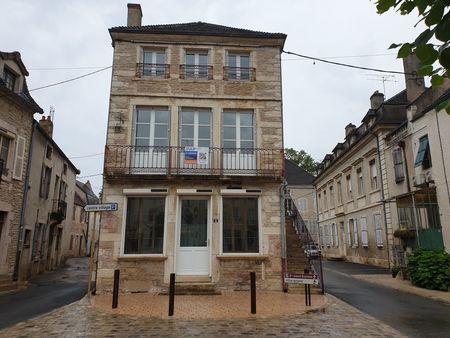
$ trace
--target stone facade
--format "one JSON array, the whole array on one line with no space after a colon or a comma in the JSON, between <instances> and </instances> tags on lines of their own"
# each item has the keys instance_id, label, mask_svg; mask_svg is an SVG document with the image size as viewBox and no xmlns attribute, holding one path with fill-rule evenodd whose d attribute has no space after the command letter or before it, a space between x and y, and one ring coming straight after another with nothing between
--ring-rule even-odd
<instances>
[{"instance_id":1,"label":"stone facade","mask_svg":"<svg viewBox=\"0 0 450 338\"><path fill-rule=\"evenodd\" d=\"M183 33L176 32L177 25L110 28L114 49L114 58L105 162L104 203L118 203L118 212L102 213L97 280L98 292L111 291L114 269L121 269L121 288L123 292L144 291L163 291L168 285L170 273L176 272L180 280L213 283L217 289L238 290L248 288L249 271L256 271L258 286L262 289L281 290L281 265L280 198L279 191L283 169L283 141L282 132L280 51L285 39L284 35L268 35L253 37L256 32L244 33L236 29L202 23L185 24ZM127 204L130 198L160 197L165 201L163 249L157 254L127 254L124 250L127 220ZM184 257L180 256L180 231L181 204L184 199L207 200L207 273L185 275L177 272ZM125 150L120 158L118 149L133 149L136 140L136 112L139 107L162 107L168 112L167 157L161 168L154 168L150 165L133 169L132 151ZM251 253L227 254L223 252L223 198L232 196L236 198L253 198L258 200L258 250ZM230 176L223 171L223 111L250 111L254 119L252 140L257 160L254 169L240 167L241 172ZM210 129L210 174L195 168L188 173L180 171L184 164L179 156L185 151L181 141L181 110L187 107L194 109L207 109L211 116ZM225 79L228 53L247 55L256 74L256 79ZM188 79L184 70L187 53L207 54L208 64L208 77ZM165 55L164 76L156 77L143 71L143 52L159 51ZM140 7L130 6L129 20L140 23ZM146 174L145 169L163 169L162 173ZM193 27L197 29L196 33L186 33Z\"/></svg>"},{"instance_id":2,"label":"stone facade","mask_svg":"<svg viewBox=\"0 0 450 338\"><path fill-rule=\"evenodd\" d=\"M33 121L33 114L37 112L42 114L42 110L30 97L26 88L25 78L28 74L18 52L8 53L0 52L0 143L1 152L0 157L3 161L4 166L0 181L0 279L10 282L15 277L16 267L16 260L21 224L21 215L23 203L24 189L27 174L29 151ZM14 81L12 86L6 84L6 71L13 75ZM22 92L26 94L22 96L17 94Z\"/></svg>"}]
</instances>

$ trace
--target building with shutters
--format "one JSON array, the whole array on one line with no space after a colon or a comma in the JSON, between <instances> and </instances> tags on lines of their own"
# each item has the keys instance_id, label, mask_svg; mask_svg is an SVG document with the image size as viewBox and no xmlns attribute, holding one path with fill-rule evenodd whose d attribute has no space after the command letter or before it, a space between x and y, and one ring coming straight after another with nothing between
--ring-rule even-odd
<instances>
[{"instance_id":1,"label":"building with shutters","mask_svg":"<svg viewBox=\"0 0 450 338\"><path fill-rule=\"evenodd\" d=\"M18 52L0 52L0 289L11 287L12 281L16 276L17 268L16 261L20 230L24 223L21 214L24 201L25 184L29 166L30 143L33 126L33 116L36 112L42 115L43 111L33 99L28 91L26 78L29 74Z\"/></svg>"},{"instance_id":2,"label":"building with shutters","mask_svg":"<svg viewBox=\"0 0 450 338\"><path fill-rule=\"evenodd\" d=\"M121 269L121 288L123 292L157 291L166 290L171 273L176 273L178 283L199 283L216 291L249 289L249 271L256 271L258 288L282 291L281 214L280 187L283 175L283 149L280 58L286 35L278 33L267 33L200 22L141 26L142 13L140 5L128 4L128 25L110 29L114 52L107 141L105 155L103 203L116 202L119 207L117 212L102 213L97 284L99 292L111 291L114 269Z\"/></svg>"}]
</instances>

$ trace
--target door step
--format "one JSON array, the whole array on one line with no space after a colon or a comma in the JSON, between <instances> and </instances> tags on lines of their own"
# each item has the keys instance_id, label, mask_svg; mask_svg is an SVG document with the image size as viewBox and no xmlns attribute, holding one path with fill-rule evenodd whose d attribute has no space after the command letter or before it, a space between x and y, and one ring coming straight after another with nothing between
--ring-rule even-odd
<instances>
[{"instance_id":1,"label":"door step","mask_svg":"<svg viewBox=\"0 0 450 338\"><path fill-rule=\"evenodd\" d=\"M216 284L209 282L176 282L175 287L175 295L219 295L222 293L216 289ZM161 295L168 295L169 291L169 288L167 290L159 294Z\"/></svg>"}]
</instances>

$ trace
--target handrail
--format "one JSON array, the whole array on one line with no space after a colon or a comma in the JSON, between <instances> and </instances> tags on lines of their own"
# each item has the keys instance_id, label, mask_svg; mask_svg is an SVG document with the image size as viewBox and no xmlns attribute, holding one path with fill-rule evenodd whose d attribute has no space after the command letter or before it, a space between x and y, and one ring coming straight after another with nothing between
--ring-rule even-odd
<instances>
[{"instance_id":1,"label":"handrail","mask_svg":"<svg viewBox=\"0 0 450 338\"><path fill-rule=\"evenodd\" d=\"M170 78L170 65L168 64L145 63L137 63L136 66L136 77L145 77L166 78L164 79Z\"/></svg>"}]
</instances>

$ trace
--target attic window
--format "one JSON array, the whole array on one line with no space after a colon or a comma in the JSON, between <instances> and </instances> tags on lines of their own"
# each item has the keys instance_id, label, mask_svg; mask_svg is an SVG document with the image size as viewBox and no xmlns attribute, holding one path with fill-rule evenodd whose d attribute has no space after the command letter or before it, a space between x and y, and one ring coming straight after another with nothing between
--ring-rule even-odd
<instances>
[{"instance_id":1,"label":"attic window","mask_svg":"<svg viewBox=\"0 0 450 338\"><path fill-rule=\"evenodd\" d=\"M13 91L15 90L16 80L17 76L11 71L7 68L5 66L4 70L3 79L7 88Z\"/></svg>"},{"instance_id":2,"label":"attic window","mask_svg":"<svg viewBox=\"0 0 450 338\"><path fill-rule=\"evenodd\" d=\"M425 169L430 168L431 166L431 156L429 146L428 137L427 135L420 138L419 142L419 147L415 163L415 167L417 167L421 166Z\"/></svg>"},{"instance_id":3,"label":"attic window","mask_svg":"<svg viewBox=\"0 0 450 338\"><path fill-rule=\"evenodd\" d=\"M68 165L65 163L64 162L63 169L63 174L66 175L67 175L67 173Z\"/></svg>"},{"instance_id":4,"label":"attic window","mask_svg":"<svg viewBox=\"0 0 450 338\"><path fill-rule=\"evenodd\" d=\"M46 157L47 159L51 159L52 158L52 154L53 150L51 146L47 145L46 150Z\"/></svg>"}]
</instances>

